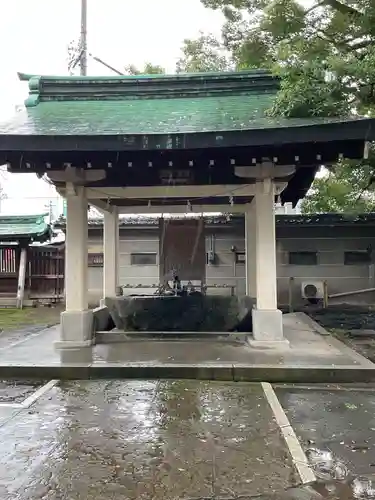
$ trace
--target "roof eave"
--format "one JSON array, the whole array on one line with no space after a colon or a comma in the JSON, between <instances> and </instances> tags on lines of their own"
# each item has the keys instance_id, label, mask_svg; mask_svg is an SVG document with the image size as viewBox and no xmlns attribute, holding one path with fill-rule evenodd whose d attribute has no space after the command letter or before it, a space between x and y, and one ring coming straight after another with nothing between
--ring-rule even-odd
<instances>
[{"instance_id":1,"label":"roof eave","mask_svg":"<svg viewBox=\"0 0 375 500\"><path fill-rule=\"evenodd\" d=\"M350 227L354 225L361 227L371 227L375 226L375 213L353 215L353 217L337 213L324 213L322 214L284 214L276 215L276 223L278 228L287 227L285 228L332 227ZM145 220L140 219L131 221L124 219L120 219L120 228L133 229L158 229L158 225L159 217ZM206 216L205 219L210 226L217 227L230 227L244 220L244 215L236 214L238 215L231 215L229 221L226 220L224 215L218 216ZM103 221L97 219L89 221L88 226L90 231L103 230ZM55 224L55 228L65 230L66 226L66 221L62 219Z\"/></svg>"},{"instance_id":2,"label":"roof eave","mask_svg":"<svg viewBox=\"0 0 375 500\"><path fill-rule=\"evenodd\" d=\"M170 149L171 137L173 142L180 146L171 149L188 150L192 149L236 147L294 144L309 142L319 142L326 143L334 141L346 142L352 140L370 141L375 139L375 118L364 118L355 120L344 119L326 123L313 123L296 126L285 126L264 128L248 128L220 131L207 131L186 133L174 132L166 134L130 134L121 135L117 134L69 135L8 134L0 136L0 151L12 152L65 151L72 151L72 143L75 143L75 150L108 151L145 151L145 142L149 152Z\"/></svg>"}]
</instances>

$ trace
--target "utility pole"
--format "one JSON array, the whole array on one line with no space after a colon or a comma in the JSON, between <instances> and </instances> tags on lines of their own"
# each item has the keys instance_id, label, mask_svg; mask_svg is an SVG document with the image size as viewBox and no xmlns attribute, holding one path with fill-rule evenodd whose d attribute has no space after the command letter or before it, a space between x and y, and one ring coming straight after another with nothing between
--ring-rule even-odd
<instances>
[{"instance_id":1,"label":"utility pole","mask_svg":"<svg viewBox=\"0 0 375 500\"><path fill-rule=\"evenodd\" d=\"M87 15L88 7L87 9L88 0L81 0L81 30L80 39L78 47L75 41L72 41L68 47L68 69L71 75L79 63L80 69L80 76L87 76L87 64L88 56L92 57L95 61L117 74L122 76L124 73L118 70L98 57L95 56L88 51L87 40Z\"/></svg>"},{"instance_id":2,"label":"utility pole","mask_svg":"<svg viewBox=\"0 0 375 500\"><path fill-rule=\"evenodd\" d=\"M81 47L80 68L80 72L81 76L87 76L87 0L81 0Z\"/></svg>"}]
</instances>

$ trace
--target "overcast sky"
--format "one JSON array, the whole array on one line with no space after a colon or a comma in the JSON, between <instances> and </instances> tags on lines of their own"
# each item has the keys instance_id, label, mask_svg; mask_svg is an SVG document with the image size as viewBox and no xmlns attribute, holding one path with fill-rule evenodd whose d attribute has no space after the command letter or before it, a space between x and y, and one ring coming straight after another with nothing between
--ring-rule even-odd
<instances>
[{"instance_id":1,"label":"overcast sky","mask_svg":"<svg viewBox=\"0 0 375 500\"><path fill-rule=\"evenodd\" d=\"M180 52L183 39L197 36L201 30L219 35L222 22L221 14L204 9L199 0L88 0L88 46L90 52L121 70L128 64L142 65L146 62L151 62L165 67L169 71L173 71ZM1 11L1 30L2 40L0 52L1 63L0 88L0 121L13 114L16 104L22 104L27 95L27 84L18 82L17 71L39 74L67 75L67 47L70 41L79 38L80 28L80 0L13 0ZM11 174L1 171L0 181L9 199L2 202L2 212L7 213L33 213L43 210L44 205L51 193L50 187L32 174ZM89 75L105 75L112 74L107 69L89 59L88 71Z\"/></svg>"}]
</instances>

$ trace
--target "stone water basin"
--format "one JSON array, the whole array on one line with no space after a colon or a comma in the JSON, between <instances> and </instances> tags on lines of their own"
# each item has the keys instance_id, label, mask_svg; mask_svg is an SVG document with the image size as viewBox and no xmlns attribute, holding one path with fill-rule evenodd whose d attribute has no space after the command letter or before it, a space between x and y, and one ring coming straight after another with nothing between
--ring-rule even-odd
<instances>
[{"instance_id":1,"label":"stone water basin","mask_svg":"<svg viewBox=\"0 0 375 500\"><path fill-rule=\"evenodd\" d=\"M161 332L226 332L233 331L249 317L251 318L251 306L245 299L234 296L213 296L199 295L177 296L154 296L139 296L107 298L106 301L109 311L117 329L126 331ZM249 331L251 331L250 325L247 325Z\"/></svg>"}]
</instances>

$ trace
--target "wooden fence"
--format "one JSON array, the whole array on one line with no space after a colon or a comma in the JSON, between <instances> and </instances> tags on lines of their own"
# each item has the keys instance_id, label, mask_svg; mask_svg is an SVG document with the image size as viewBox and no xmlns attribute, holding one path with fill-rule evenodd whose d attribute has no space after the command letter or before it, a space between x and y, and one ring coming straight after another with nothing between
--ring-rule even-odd
<instances>
[{"instance_id":1,"label":"wooden fence","mask_svg":"<svg viewBox=\"0 0 375 500\"><path fill-rule=\"evenodd\" d=\"M64 268L65 264L64 255L64 248L44 247L28 247L28 258L25 285L25 298L36 299L49 299L56 301L62 300L64 295ZM20 248L16 246L0 246L0 296L14 297L17 294Z\"/></svg>"}]
</instances>

